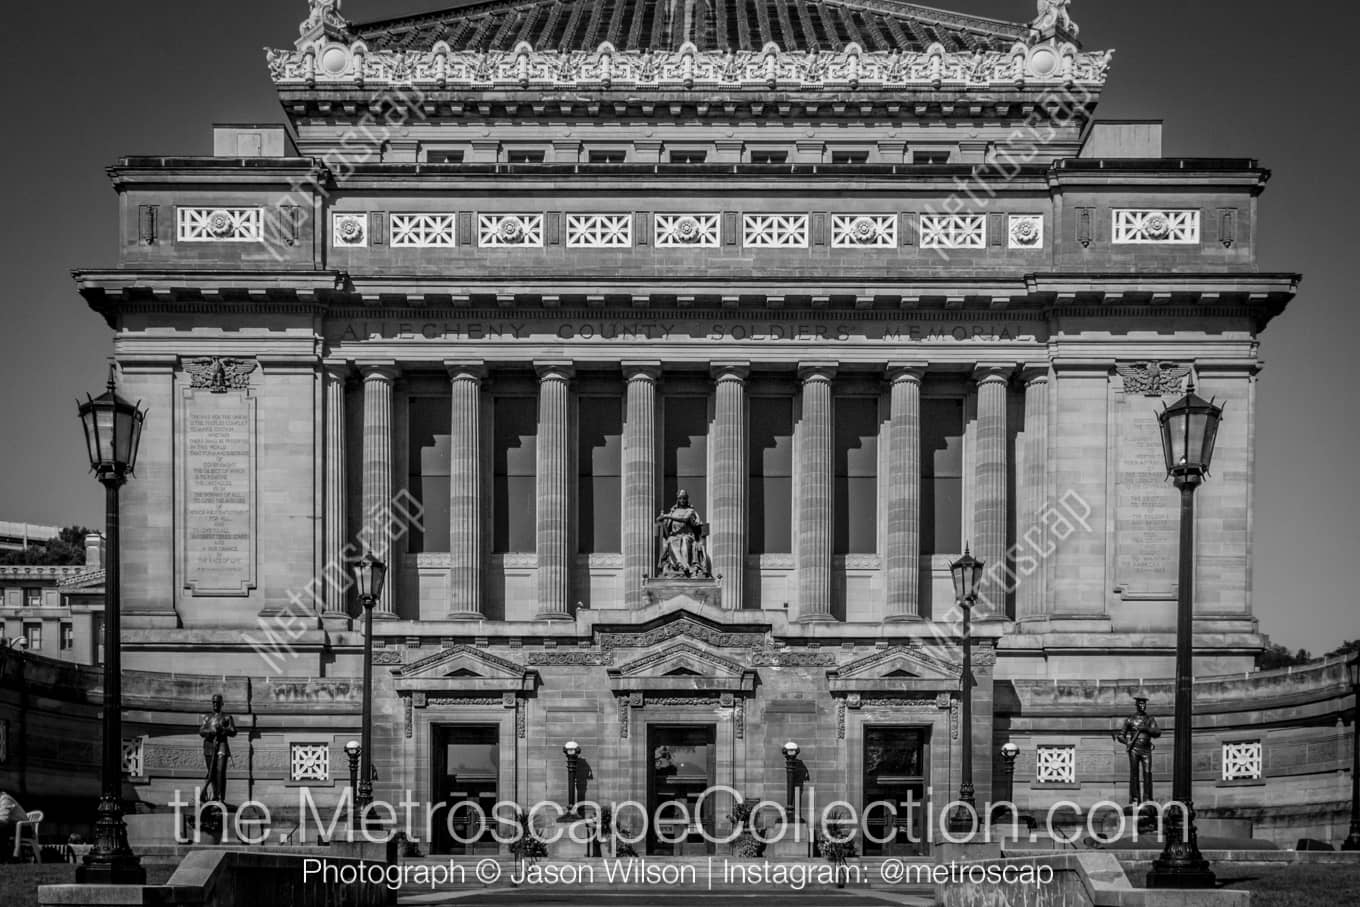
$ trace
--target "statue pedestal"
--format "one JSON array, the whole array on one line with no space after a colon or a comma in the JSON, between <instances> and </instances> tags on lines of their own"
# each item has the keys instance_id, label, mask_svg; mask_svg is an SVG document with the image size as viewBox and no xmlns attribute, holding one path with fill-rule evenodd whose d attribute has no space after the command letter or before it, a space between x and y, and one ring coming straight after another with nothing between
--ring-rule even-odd
<instances>
[{"instance_id":1,"label":"statue pedestal","mask_svg":"<svg viewBox=\"0 0 1360 907\"><path fill-rule=\"evenodd\" d=\"M645 578L642 589L644 606L652 606L666 603L677 598L688 599L699 604L711 606L720 610L722 606L721 588L718 579L652 578Z\"/></svg>"}]
</instances>

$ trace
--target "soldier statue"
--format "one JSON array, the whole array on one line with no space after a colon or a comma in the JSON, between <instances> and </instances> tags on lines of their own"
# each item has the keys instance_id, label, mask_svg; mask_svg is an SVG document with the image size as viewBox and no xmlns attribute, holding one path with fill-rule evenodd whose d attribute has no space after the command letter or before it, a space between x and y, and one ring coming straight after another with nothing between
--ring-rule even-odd
<instances>
[{"instance_id":1,"label":"soldier statue","mask_svg":"<svg viewBox=\"0 0 1360 907\"><path fill-rule=\"evenodd\" d=\"M220 693L212 697L212 713L204 717L199 732L203 740L203 750L207 774L203 794L203 802L226 803L227 766L231 756L228 738L236 736L237 730L233 716L223 711L224 700Z\"/></svg>"},{"instance_id":2,"label":"soldier statue","mask_svg":"<svg viewBox=\"0 0 1360 907\"><path fill-rule=\"evenodd\" d=\"M711 563L707 554L703 537L705 528L696 510L691 507L688 492L680 489L674 507L658 516L655 521L660 530L661 542L661 554L657 568L658 576L666 578L712 578Z\"/></svg>"},{"instance_id":3,"label":"soldier statue","mask_svg":"<svg viewBox=\"0 0 1360 907\"><path fill-rule=\"evenodd\" d=\"M1122 729L1112 734L1114 740L1125 745L1128 754L1130 770L1130 804L1135 806L1154 801L1151 764L1154 745L1152 741L1162 735L1156 719L1147 713L1147 696L1134 696L1136 712L1124 720Z\"/></svg>"}]
</instances>

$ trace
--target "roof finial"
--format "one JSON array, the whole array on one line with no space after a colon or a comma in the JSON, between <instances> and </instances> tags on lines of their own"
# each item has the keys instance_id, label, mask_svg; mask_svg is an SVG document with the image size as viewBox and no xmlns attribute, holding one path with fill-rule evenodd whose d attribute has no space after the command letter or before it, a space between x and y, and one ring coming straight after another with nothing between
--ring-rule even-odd
<instances>
[{"instance_id":1,"label":"roof finial","mask_svg":"<svg viewBox=\"0 0 1360 907\"><path fill-rule=\"evenodd\" d=\"M1038 15L1031 26L1042 36L1063 32L1075 38L1079 33L1079 27L1072 18L1069 11L1071 0L1038 0L1037 5Z\"/></svg>"}]
</instances>

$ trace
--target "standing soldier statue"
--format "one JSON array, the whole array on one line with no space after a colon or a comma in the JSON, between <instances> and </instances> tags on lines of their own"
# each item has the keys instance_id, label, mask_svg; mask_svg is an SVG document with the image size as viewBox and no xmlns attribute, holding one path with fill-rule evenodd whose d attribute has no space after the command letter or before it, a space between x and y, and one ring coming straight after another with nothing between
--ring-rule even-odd
<instances>
[{"instance_id":1,"label":"standing soldier statue","mask_svg":"<svg viewBox=\"0 0 1360 907\"><path fill-rule=\"evenodd\" d=\"M212 697L212 713L204 717L199 732L203 740L203 750L207 774L203 794L203 803L226 803L226 789L227 767L231 754L228 739L238 734L233 716L223 711L223 695L217 694Z\"/></svg>"},{"instance_id":2,"label":"standing soldier statue","mask_svg":"<svg viewBox=\"0 0 1360 907\"><path fill-rule=\"evenodd\" d=\"M1121 730L1112 734L1114 740L1126 746L1130 769L1129 781L1130 789L1130 804L1134 806L1154 801L1151 764L1154 746L1153 741L1162 734L1155 718L1147 714L1146 708L1148 700L1146 696L1135 696L1136 712L1125 720Z\"/></svg>"}]
</instances>

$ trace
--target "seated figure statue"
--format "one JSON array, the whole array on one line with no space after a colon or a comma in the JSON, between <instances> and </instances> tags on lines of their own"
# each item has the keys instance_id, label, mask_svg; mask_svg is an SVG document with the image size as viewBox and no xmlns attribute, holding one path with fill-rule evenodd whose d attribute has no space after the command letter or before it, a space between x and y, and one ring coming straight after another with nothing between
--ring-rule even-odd
<instances>
[{"instance_id":1,"label":"seated figure statue","mask_svg":"<svg viewBox=\"0 0 1360 907\"><path fill-rule=\"evenodd\" d=\"M681 490L677 496L676 504L668 511L659 515L656 520L661 540L661 554L657 568L658 576L665 578L712 578L711 563L706 551L703 537L705 528L696 510L691 507L687 491Z\"/></svg>"}]
</instances>

